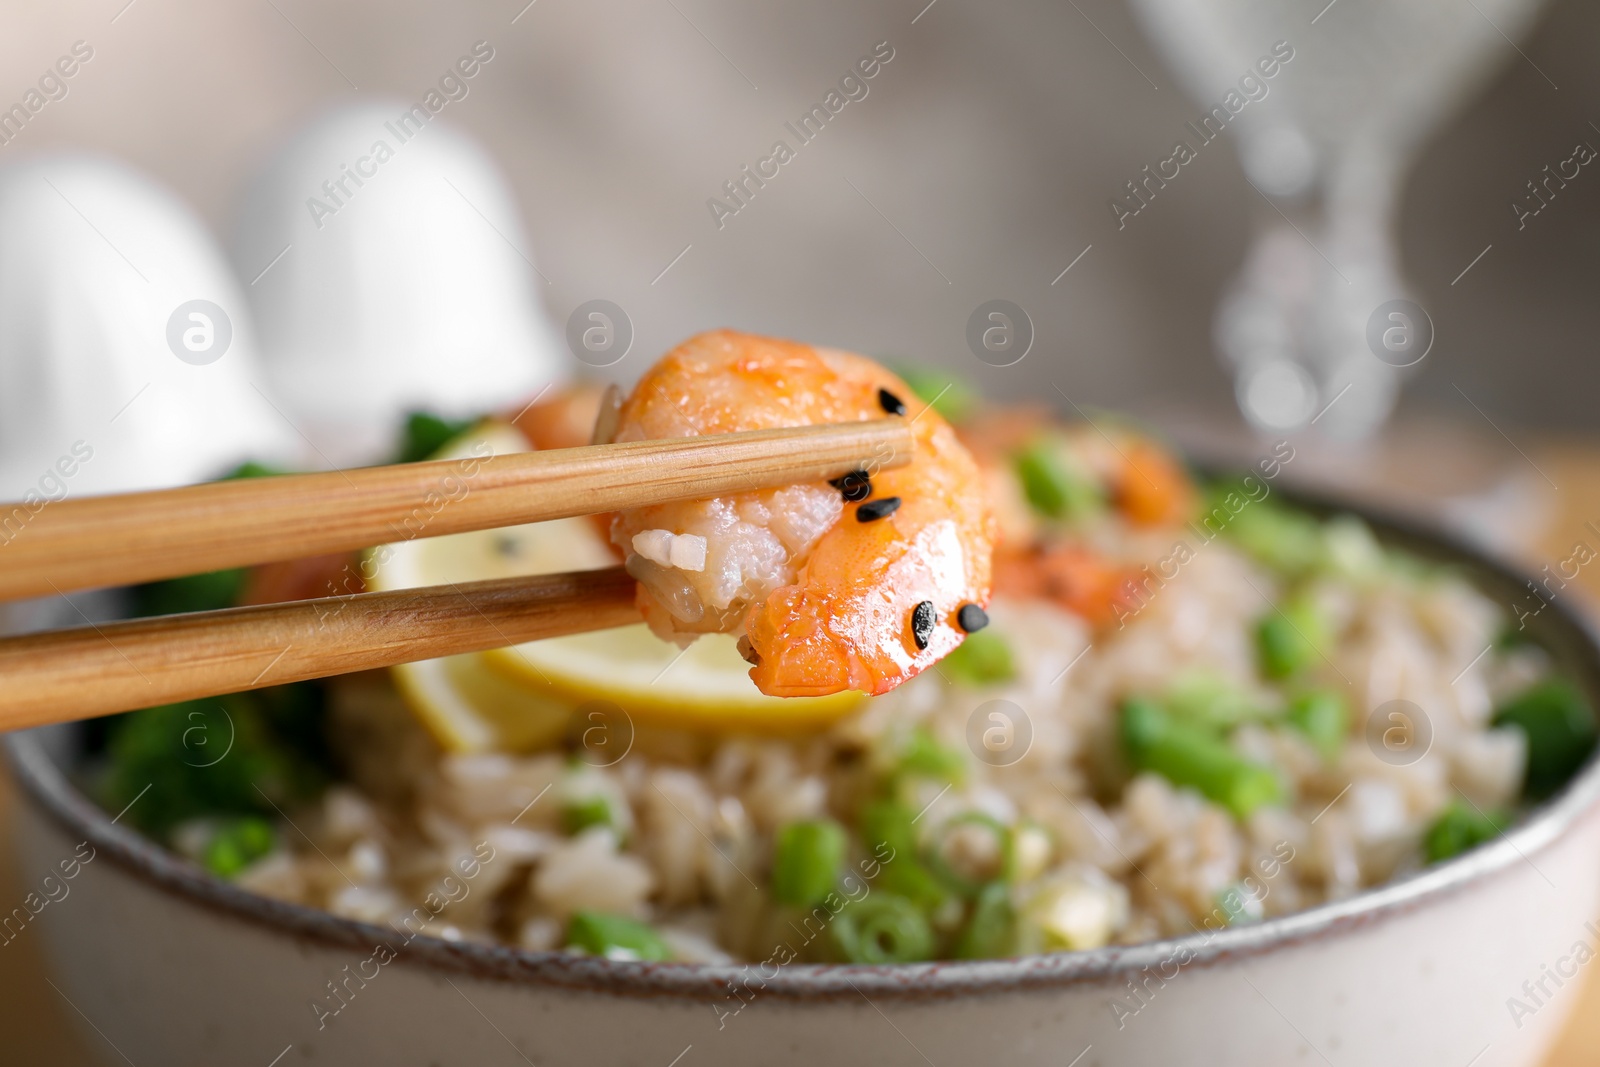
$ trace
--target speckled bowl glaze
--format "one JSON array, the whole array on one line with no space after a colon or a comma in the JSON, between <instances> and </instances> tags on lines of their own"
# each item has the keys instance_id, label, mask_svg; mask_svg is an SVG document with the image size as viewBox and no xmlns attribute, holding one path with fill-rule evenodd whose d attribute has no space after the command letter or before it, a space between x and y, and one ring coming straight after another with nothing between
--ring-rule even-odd
<instances>
[{"instance_id":1,"label":"speckled bowl glaze","mask_svg":"<svg viewBox=\"0 0 1600 1067\"><path fill-rule=\"evenodd\" d=\"M1263 923L1130 947L1009 960L878 967L805 965L732 967L630 963L414 937L255 896L209 876L108 818L70 784L74 732L53 727L12 736L6 744L23 793L17 836L30 896L0 936L40 938L60 988L81 1015L87 1040L108 1063L191 1065L383 1064L398 1067L528 1063L697 1067L712 1064L1049 1064L1055 1067L1136 1067L1164 1063L1278 1067L1289 1063L1476 1067L1536 1065L1562 1026L1600 929L1600 778L1593 760L1561 794L1499 840L1458 859L1352 898ZM1600 646L1564 594L1533 622L1563 670L1600 706ZM1525 590L1524 578L1462 545L1368 515L1388 542L1465 567L1493 597L1512 605Z\"/></svg>"}]
</instances>

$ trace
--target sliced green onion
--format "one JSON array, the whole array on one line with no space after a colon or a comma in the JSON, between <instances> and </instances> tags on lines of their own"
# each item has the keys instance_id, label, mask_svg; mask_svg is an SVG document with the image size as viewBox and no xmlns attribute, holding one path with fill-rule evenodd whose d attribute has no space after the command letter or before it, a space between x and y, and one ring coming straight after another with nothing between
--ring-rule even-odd
<instances>
[{"instance_id":1,"label":"sliced green onion","mask_svg":"<svg viewBox=\"0 0 1600 1067\"><path fill-rule=\"evenodd\" d=\"M942 744L926 728L919 726L913 730L905 748L901 753L897 768L900 773L957 783L965 779L966 771L966 761L959 752Z\"/></svg>"},{"instance_id":2,"label":"sliced green onion","mask_svg":"<svg viewBox=\"0 0 1600 1067\"><path fill-rule=\"evenodd\" d=\"M1510 821L1508 815L1501 811L1483 812L1459 800L1454 800L1426 831L1423 841L1424 855L1428 863L1435 863L1450 859L1494 839Z\"/></svg>"},{"instance_id":3,"label":"sliced green onion","mask_svg":"<svg viewBox=\"0 0 1600 1067\"><path fill-rule=\"evenodd\" d=\"M1003 882L994 882L984 886L973 902L970 915L955 944L953 955L959 959L980 959L1005 957L1015 953L1016 929L1016 914L1010 899L1010 887Z\"/></svg>"},{"instance_id":4,"label":"sliced green onion","mask_svg":"<svg viewBox=\"0 0 1600 1067\"><path fill-rule=\"evenodd\" d=\"M906 805L891 801L880 801L867 804L863 809L860 821L861 835L868 850L878 854L879 848L885 846L894 853L894 861L904 857L915 857L917 853L914 822L916 813Z\"/></svg>"},{"instance_id":5,"label":"sliced green onion","mask_svg":"<svg viewBox=\"0 0 1600 1067\"><path fill-rule=\"evenodd\" d=\"M1319 651L1326 642L1328 625L1314 603L1307 597L1297 597L1289 600L1261 619L1256 628L1258 663L1263 674L1272 679L1288 678L1308 668L1320 655Z\"/></svg>"},{"instance_id":6,"label":"sliced green onion","mask_svg":"<svg viewBox=\"0 0 1600 1067\"><path fill-rule=\"evenodd\" d=\"M1233 812L1239 818L1245 818L1259 807L1283 802L1280 780L1270 768L1248 760L1203 729L1175 721L1150 700L1131 698L1123 703L1120 726L1124 749L1133 767L1162 775L1175 785L1192 788Z\"/></svg>"},{"instance_id":7,"label":"sliced green onion","mask_svg":"<svg viewBox=\"0 0 1600 1067\"><path fill-rule=\"evenodd\" d=\"M1060 442L1047 437L1041 437L1013 457L1013 465L1027 499L1031 506L1044 517L1055 519L1078 518L1098 510L1104 504L1104 494L1101 488L1071 465Z\"/></svg>"},{"instance_id":8,"label":"sliced green onion","mask_svg":"<svg viewBox=\"0 0 1600 1067\"><path fill-rule=\"evenodd\" d=\"M853 963L882 964L915 962L933 958L936 940L928 920L912 901L880 889L842 910L830 927L835 945L846 959Z\"/></svg>"},{"instance_id":9,"label":"sliced green onion","mask_svg":"<svg viewBox=\"0 0 1600 1067\"><path fill-rule=\"evenodd\" d=\"M1531 799L1542 799L1551 795L1567 782L1593 751L1596 741L1596 726L1592 711L1581 693L1571 683L1553 678L1536 683L1498 708L1492 720L1494 727L1512 727L1522 730L1527 740L1527 752L1524 794Z\"/></svg>"},{"instance_id":10,"label":"sliced green onion","mask_svg":"<svg viewBox=\"0 0 1600 1067\"><path fill-rule=\"evenodd\" d=\"M613 810L611 800L603 794L594 794L568 799L561 808L562 829L569 835L575 835L592 826L601 825L616 828L618 821Z\"/></svg>"},{"instance_id":11,"label":"sliced green onion","mask_svg":"<svg viewBox=\"0 0 1600 1067\"><path fill-rule=\"evenodd\" d=\"M671 959L673 954L665 940L650 925L626 917L595 912L581 911L573 916L568 925L565 942L568 947L576 947L591 954L617 960L663 961Z\"/></svg>"},{"instance_id":12,"label":"sliced green onion","mask_svg":"<svg viewBox=\"0 0 1600 1067\"><path fill-rule=\"evenodd\" d=\"M950 898L950 892L927 868L920 859L914 823L917 813L905 805L890 801L869 803L863 810L860 822L861 836L867 850L883 862L878 884L881 888L908 898L930 911L936 910ZM892 858L883 860L886 849Z\"/></svg>"},{"instance_id":13,"label":"sliced green onion","mask_svg":"<svg viewBox=\"0 0 1600 1067\"><path fill-rule=\"evenodd\" d=\"M1120 734L1126 754L1132 759L1136 759L1155 745L1170 731L1170 719L1156 703L1147 699L1134 697L1124 701L1121 709Z\"/></svg>"},{"instance_id":14,"label":"sliced green onion","mask_svg":"<svg viewBox=\"0 0 1600 1067\"><path fill-rule=\"evenodd\" d=\"M1004 636L990 628L967 635L961 644L940 663L940 670L955 681L974 686L1007 682L1016 677L1016 669L1010 644Z\"/></svg>"},{"instance_id":15,"label":"sliced green onion","mask_svg":"<svg viewBox=\"0 0 1600 1067\"><path fill-rule=\"evenodd\" d=\"M1307 738L1327 762L1334 762L1342 749L1349 732L1351 718L1348 704L1339 693L1328 690L1315 690L1301 695L1291 702L1287 715L1287 722Z\"/></svg>"},{"instance_id":16,"label":"sliced green onion","mask_svg":"<svg viewBox=\"0 0 1600 1067\"><path fill-rule=\"evenodd\" d=\"M1389 558L1366 523L1354 515L1339 515L1325 522L1323 535L1328 569L1343 577L1359 581L1381 576L1385 571Z\"/></svg>"},{"instance_id":17,"label":"sliced green onion","mask_svg":"<svg viewBox=\"0 0 1600 1067\"><path fill-rule=\"evenodd\" d=\"M927 852L929 868L963 897L970 897L978 893L983 886L993 881L1009 881L1014 869L1014 838L1010 828L985 812L964 812L952 818L939 827ZM995 837L998 863L995 878L978 880L971 879L955 871L943 853L951 834L967 826L981 826Z\"/></svg>"},{"instance_id":18,"label":"sliced green onion","mask_svg":"<svg viewBox=\"0 0 1600 1067\"><path fill-rule=\"evenodd\" d=\"M1327 556L1322 524L1313 516L1265 499L1253 499L1237 482L1215 486L1209 495L1208 510L1198 521L1209 530L1219 530L1261 563L1282 575L1293 577L1306 573L1322 565ZM1243 506L1236 512L1223 503L1231 492Z\"/></svg>"},{"instance_id":19,"label":"sliced green onion","mask_svg":"<svg viewBox=\"0 0 1600 1067\"><path fill-rule=\"evenodd\" d=\"M1271 713L1238 685L1211 671L1200 670L1184 672L1163 693L1162 704L1176 719L1218 731L1227 730L1244 722L1265 718Z\"/></svg>"},{"instance_id":20,"label":"sliced green onion","mask_svg":"<svg viewBox=\"0 0 1600 1067\"><path fill-rule=\"evenodd\" d=\"M779 903L796 906L807 906L825 898L834 887L846 858L847 836L843 828L832 819L796 821L783 827L776 836L771 878L773 896Z\"/></svg>"},{"instance_id":21,"label":"sliced green onion","mask_svg":"<svg viewBox=\"0 0 1600 1067\"><path fill-rule=\"evenodd\" d=\"M243 817L230 821L219 828L207 843L202 856L202 863L208 871L221 878L232 878L256 860L270 853L277 843L274 827L263 818Z\"/></svg>"}]
</instances>

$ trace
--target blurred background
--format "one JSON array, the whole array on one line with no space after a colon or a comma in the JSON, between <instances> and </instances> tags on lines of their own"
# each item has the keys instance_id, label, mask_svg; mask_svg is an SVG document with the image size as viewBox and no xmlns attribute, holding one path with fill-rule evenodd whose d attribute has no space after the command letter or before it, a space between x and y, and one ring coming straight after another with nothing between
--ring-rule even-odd
<instances>
[{"instance_id":1,"label":"blurred background","mask_svg":"<svg viewBox=\"0 0 1600 1067\"><path fill-rule=\"evenodd\" d=\"M495 236L438 248L426 278L411 277L405 336L482 317L450 292L490 274L474 248L515 252L548 352L506 379L519 394L574 371L626 381L681 338L721 325L827 343L958 373L992 396L1135 411L1202 452L1248 452L1264 434L1302 432L1318 458L1296 472L1406 503L1420 497L1463 529L1512 545L1548 519L1555 480L1525 459L1527 436L1593 431L1600 191L1575 147L1600 143L1600 69L1592 62L1600 12L1575 0L1426 0L1402 9L1372 0L1218 0L1196 5L1159 0L738 4L717 0L516 0L409 6L272 0L226 6L175 0L66 0L7 11L0 104L23 95L77 46L93 55L0 146L0 165L83 150L126 163L187 203L231 255L236 284L253 302L270 382L321 400L277 404L300 432L372 390L316 368L339 360L317 348L390 344L341 332L354 231L310 177L354 162L362 135L298 170L280 153L309 126L353 107L398 118L473 55L491 54L418 137L474 141L504 178L502 209L473 209ZM1403 297L1432 323L1424 360L1397 371L1360 343L1369 312ZM594 299L616 305L633 337L622 358L576 362L563 338L569 318ZM1015 364L974 354L969 321L993 299L1021 309L1032 344ZM389 183L400 198L378 228L390 231L453 209L455 231L478 225L446 188ZM1292 54L1228 129L1206 143L1200 122L1281 41ZM876 50L890 56L808 143L789 131ZM308 313L323 272L344 270L346 289ZM1315 337L1279 338L1284 320L1320 310L1341 321L1294 327ZM359 458L312 432L324 460ZM780 139L795 151L790 161L762 165ZM1220 315L1241 292L1257 313ZM777 169L759 188L740 168ZM1172 158L1180 140L1196 151L1181 167Z\"/></svg>"},{"instance_id":2,"label":"blurred background","mask_svg":"<svg viewBox=\"0 0 1600 1067\"><path fill-rule=\"evenodd\" d=\"M513 0L426 5L276 0L220 5L180 0L68 0L10 7L0 39L1 95L18 97L79 39L94 49L69 88L0 148L0 163L60 149L88 149L126 161L185 198L225 242L236 230L246 184L285 138L329 108L366 99L417 101L479 40L495 55L438 120L475 136L505 171L541 274L536 296L558 328L581 302L604 297L625 309L637 334L630 356L607 372L624 379L686 334L723 324L948 365L1002 397L1053 395L1052 381L1081 404L1232 411L1235 382L1212 340L1215 307L1265 210L1225 134L1121 231L1107 203L1204 113L1124 0L982 4L961 0L786 5L715 0ZM1594 131L1600 10L1576 0L1554 0L1518 46L1495 35L1480 72L1421 145L1399 201L1402 271L1437 328L1437 345L1406 387L1405 407L1475 417L1455 384L1501 425L1591 430L1600 224L1600 179L1585 172L1519 233L1511 202ZM706 202L777 139L882 40L895 56L828 128L720 230ZM1029 357L1002 372L975 361L964 338L969 313L993 297L1023 306L1037 334ZM1344 0L1310 25L1322 2L1296 3L1300 55L1363 14L1359 0ZM1423 62L1427 40L1387 41L1386 63ZM1488 245L1494 246L1457 285L1451 282ZM1242 52L1267 54L1267 34ZM1289 62L1276 82L1305 73Z\"/></svg>"}]
</instances>

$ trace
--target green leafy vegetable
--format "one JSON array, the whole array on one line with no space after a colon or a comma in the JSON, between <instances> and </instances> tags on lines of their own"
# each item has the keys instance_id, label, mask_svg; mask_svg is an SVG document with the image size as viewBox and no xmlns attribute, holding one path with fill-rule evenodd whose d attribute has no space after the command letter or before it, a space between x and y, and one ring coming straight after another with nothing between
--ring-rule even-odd
<instances>
[{"instance_id":1,"label":"green leafy vegetable","mask_svg":"<svg viewBox=\"0 0 1600 1067\"><path fill-rule=\"evenodd\" d=\"M1494 641L1494 647L1499 650L1508 650L1531 645L1535 643L1525 628L1520 625L1513 625L1510 621L1506 621L1498 631Z\"/></svg>"},{"instance_id":2,"label":"green leafy vegetable","mask_svg":"<svg viewBox=\"0 0 1600 1067\"><path fill-rule=\"evenodd\" d=\"M223 481L258 478L281 475L289 472L284 469L253 461L246 461L219 479Z\"/></svg>"},{"instance_id":3,"label":"green leafy vegetable","mask_svg":"<svg viewBox=\"0 0 1600 1067\"><path fill-rule=\"evenodd\" d=\"M139 585L131 588L132 612L137 617L145 617L219 609L234 606L240 597L249 572L244 567L184 576ZM217 480L225 481L272 476L285 472L250 460Z\"/></svg>"},{"instance_id":4,"label":"green leafy vegetable","mask_svg":"<svg viewBox=\"0 0 1600 1067\"><path fill-rule=\"evenodd\" d=\"M119 716L108 723L107 766L101 785L103 800L111 811L127 810L126 818L150 835L164 840L175 825L196 818L236 815L275 816L275 807L310 799L327 784L331 763L321 728L323 716L320 686L302 684L145 709Z\"/></svg>"},{"instance_id":5,"label":"green leafy vegetable","mask_svg":"<svg viewBox=\"0 0 1600 1067\"><path fill-rule=\"evenodd\" d=\"M417 462L429 459L437 453L450 441L470 429L479 420L475 419L455 420L445 419L431 413L418 411L409 415L403 428L402 443L394 461L401 463Z\"/></svg>"},{"instance_id":6,"label":"green leafy vegetable","mask_svg":"<svg viewBox=\"0 0 1600 1067\"><path fill-rule=\"evenodd\" d=\"M1586 760L1596 745L1596 726L1593 714L1581 693L1567 681L1551 678L1535 684L1498 708L1492 720L1494 727L1513 727L1521 730L1528 741L1524 794L1532 799L1544 799L1559 790Z\"/></svg>"},{"instance_id":7,"label":"green leafy vegetable","mask_svg":"<svg viewBox=\"0 0 1600 1067\"><path fill-rule=\"evenodd\" d=\"M833 820L821 819L789 823L778 832L775 842L771 881L773 896L779 903L796 906L807 906L823 899L833 890L846 858L847 836L843 828Z\"/></svg>"},{"instance_id":8,"label":"green leafy vegetable","mask_svg":"<svg viewBox=\"0 0 1600 1067\"><path fill-rule=\"evenodd\" d=\"M1279 804L1283 799L1280 781L1270 768L1247 760L1205 730L1173 719L1154 702L1132 697L1123 703L1120 722L1122 744L1132 767L1158 773L1176 785L1190 787L1243 819L1261 806Z\"/></svg>"},{"instance_id":9,"label":"green leafy vegetable","mask_svg":"<svg viewBox=\"0 0 1600 1067\"><path fill-rule=\"evenodd\" d=\"M248 573L243 567L168 579L136 586L131 589L132 615L144 617L214 610L234 606L242 592Z\"/></svg>"},{"instance_id":10,"label":"green leafy vegetable","mask_svg":"<svg viewBox=\"0 0 1600 1067\"><path fill-rule=\"evenodd\" d=\"M627 917L581 910L570 919L566 934L566 944L607 959L630 961L662 961L671 959L673 955L671 948L658 932L647 924Z\"/></svg>"},{"instance_id":11,"label":"green leafy vegetable","mask_svg":"<svg viewBox=\"0 0 1600 1067\"><path fill-rule=\"evenodd\" d=\"M1427 863L1437 863L1454 857L1494 839L1510 821L1508 814L1501 811L1483 812L1459 800L1454 800L1426 831L1423 841L1423 850Z\"/></svg>"}]
</instances>

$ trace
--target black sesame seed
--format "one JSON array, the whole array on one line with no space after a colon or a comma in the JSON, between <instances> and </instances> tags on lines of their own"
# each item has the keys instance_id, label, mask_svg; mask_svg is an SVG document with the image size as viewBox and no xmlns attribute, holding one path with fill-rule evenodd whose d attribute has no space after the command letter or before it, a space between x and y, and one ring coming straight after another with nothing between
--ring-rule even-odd
<instances>
[{"instance_id":1,"label":"black sesame seed","mask_svg":"<svg viewBox=\"0 0 1600 1067\"><path fill-rule=\"evenodd\" d=\"M864 523L879 520L891 514L901 506L901 498L897 496L891 496L867 501L859 506L856 513L857 520Z\"/></svg>"},{"instance_id":2,"label":"black sesame seed","mask_svg":"<svg viewBox=\"0 0 1600 1067\"><path fill-rule=\"evenodd\" d=\"M971 633L981 630L989 624L989 618L984 610L977 605L972 603L961 605L957 613L957 623L964 632Z\"/></svg>"},{"instance_id":3,"label":"black sesame seed","mask_svg":"<svg viewBox=\"0 0 1600 1067\"><path fill-rule=\"evenodd\" d=\"M899 416L907 415L907 407L901 399L886 389L880 388L878 395L880 405L887 414Z\"/></svg>"},{"instance_id":4,"label":"black sesame seed","mask_svg":"<svg viewBox=\"0 0 1600 1067\"><path fill-rule=\"evenodd\" d=\"M855 470L839 478L830 480L830 485L840 490L846 502L857 502L871 497L872 489L868 473L863 470Z\"/></svg>"},{"instance_id":5,"label":"black sesame seed","mask_svg":"<svg viewBox=\"0 0 1600 1067\"><path fill-rule=\"evenodd\" d=\"M924 650L928 647L935 625L935 609L932 601L924 601L919 603L914 607L911 618L913 640L919 650Z\"/></svg>"}]
</instances>

